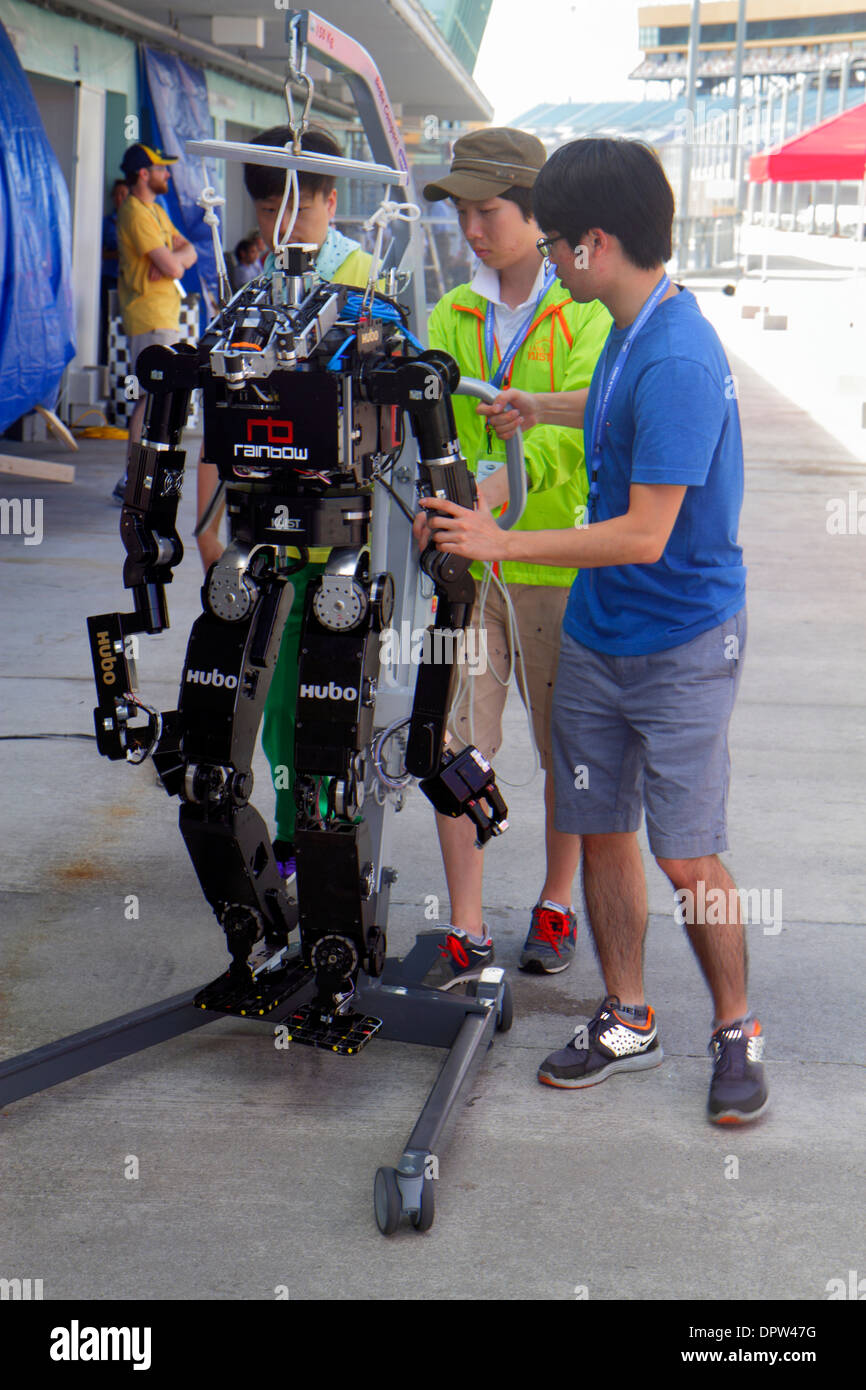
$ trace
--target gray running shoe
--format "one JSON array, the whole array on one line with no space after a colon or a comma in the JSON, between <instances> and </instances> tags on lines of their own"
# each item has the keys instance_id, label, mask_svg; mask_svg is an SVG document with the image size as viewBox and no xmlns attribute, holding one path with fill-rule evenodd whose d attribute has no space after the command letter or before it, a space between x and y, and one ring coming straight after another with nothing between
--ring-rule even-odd
<instances>
[{"instance_id":1,"label":"gray running shoe","mask_svg":"<svg viewBox=\"0 0 866 1390\"><path fill-rule=\"evenodd\" d=\"M533 908L530 928L519 962L520 968L531 973L559 973L567 969L575 955L577 935L577 919L572 911L565 913L551 907L540 904Z\"/></svg>"}]
</instances>

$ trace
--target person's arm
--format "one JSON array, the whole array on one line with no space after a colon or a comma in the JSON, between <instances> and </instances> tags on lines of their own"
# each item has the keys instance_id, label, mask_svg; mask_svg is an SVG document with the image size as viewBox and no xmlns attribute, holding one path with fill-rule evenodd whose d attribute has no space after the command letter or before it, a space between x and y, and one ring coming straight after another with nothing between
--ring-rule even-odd
<instances>
[{"instance_id":1,"label":"person's arm","mask_svg":"<svg viewBox=\"0 0 866 1390\"><path fill-rule=\"evenodd\" d=\"M497 410L491 418L491 425L502 439L513 433L518 424L518 414L524 420L526 465L530 491L538 493L573 483L576 470L584 470L583 418L591 380L610 328L611 318L600 302L581 307L581 312L570 320L569 330L573 336L559 390L554 392L521 392L518 397L522 410L508 416L505 428L497 428L497 419L501 420L503 412ZM510 388L498 398L513 396L514 390Z\"/></svg>"},{"instance_id":2,"label":"person's arm","mask_svg":"<svg viewBox=\"0 0 866 1390\"><path fill-rule=\"evenodd\" d=\"M421 507L436 514L435 521L428 517L428 528L439 550L479 560L515 561L583 569L610 565L653 564L662 557L686 492L686 485L631 485L627 513L587 527L545 531L500 530L483 498L474 512L442 498L421 499ZM420 526L416 532L420 544L428 539Z\"/></svg>"},{"instance_id":3,"label":"person's arm","mask_svg":"<svg viewBox=\"0 0 866 1390\"><path fill-rule=\"evenodd\" d=\"M551 531L500 531L482 500L476 512L439 499L421 499L422 509L440 514L430 528L437 548L475 559L516 560L578 569L612 565L657 563L664 552L688 486L703 487L732 407L725 384L702 361L672 357L654 363L644 370L634 387L632 408L634 425L628 506L623 514L585 527Z\"/></svg>"},{"instance_id":4,"label":"person's arm","mask_svg":"<svg viewBox=\"0 0 866 1390\"><path fill-rule=\"evenodd\" d=\"M488 418L491 426L500 439L508 440L520 426L524 433L541 424L578 429L583 428L585 408L589 392L589 387L574 391L532 393L515 388L506 388L491 404L479 403L477 411Z\"/></svg>"},{"instance_id":5,"label":"person's arm","mask_svg":"<svg viewBox=\"0 0 866 1390\"><path fill-rule=\"evenodd\" d=\"M217 487L219 480L217 466L203 460L203 444L200 452L197 471L197 521L201 519ZM224 506L220 506L210 526L196 538L199 551L205 572L221 555L224 548L219 536L220 521Z\"/></svg>"},{"instance_id":6,"label":"person's arm","mask_svg":"<svg viewBox=\"0 0 866 1390\"><path fill-rule=\"evenodd\" d=\"M179 256L184 265L184 269L188 269L198 261L197 252L194 246L190 242L175 231L173 234L172 247L173 253Z\"/></svg>"},{"instance_id":7,"label":"person's arm","mask_svg":"<svg viewBox=\"0 0 866 1390\"><path fill-rule=\"evenodd\" d=\"M163 245L150 249L147 253L151 262L150 278L168 277L173 279L181 277L197 260L197 253L190 243L186 243L179 251L172 251Z\"/></svg>"}]
</instances>

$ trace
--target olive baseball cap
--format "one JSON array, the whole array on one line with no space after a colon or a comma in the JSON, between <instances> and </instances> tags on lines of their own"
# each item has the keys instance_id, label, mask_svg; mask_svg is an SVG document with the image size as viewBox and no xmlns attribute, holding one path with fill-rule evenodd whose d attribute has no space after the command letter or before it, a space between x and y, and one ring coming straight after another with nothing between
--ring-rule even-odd
<instances>
[{"instance_id":1,"label":"olive baseball cap","mask_svg":"<svg viewBox=\"0 0 866 1390\"><path fill-rule=\"evenodd\" d=\"M478 201L498 196L512 187L531 188L548 157L545 147L537 137L517 129L492 127L469 133L455 142L450 173L445 177L424 187L423 194L427 201L437 201L449 197Z\"/></svg>"}]
</instances>

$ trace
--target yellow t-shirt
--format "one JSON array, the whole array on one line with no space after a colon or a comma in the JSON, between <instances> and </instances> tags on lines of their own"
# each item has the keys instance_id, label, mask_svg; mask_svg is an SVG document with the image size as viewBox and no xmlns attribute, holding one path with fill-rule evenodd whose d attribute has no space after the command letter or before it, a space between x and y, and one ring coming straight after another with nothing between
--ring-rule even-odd
<instances>
[{"instance_id":1,"label":"yellow t-shirt","mask_svg":"<svg viewBox=\"0 0 866 1390\"><path fill-rule=\"evenodd\" d=\"M162 207L156 203L146 203L131 193L123 202L118 212L117 231L119 265L118 286L118 300L126 333L129 337L159 329L178 329L181 297L173 278L163 276L156 280L149 280L148 272L152 264L148 252L162 245L171 251L173 237L179 234Z\"/></svg>"}]
</instances>

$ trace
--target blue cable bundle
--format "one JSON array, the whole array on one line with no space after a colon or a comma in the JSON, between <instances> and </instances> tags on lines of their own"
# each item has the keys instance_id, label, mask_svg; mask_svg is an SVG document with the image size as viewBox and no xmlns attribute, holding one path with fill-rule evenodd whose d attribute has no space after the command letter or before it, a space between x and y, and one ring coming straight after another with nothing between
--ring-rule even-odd
<instances>
[{"instance_id":1,"label":"blue cable bundle","mask_svg":"<svg viewBox=\"0 0 866 1390\"><path fill-rule=\"evenodd\" d=\"M397 324L402 328L408 339L419 351L424 351L423 346L405 326L402 318L395 306L375 294L370 309L371 318ZM362 293L348 294L344 310L344 316L357 323L363 303L363 297Z\"/></svg>"}]
</instances>

